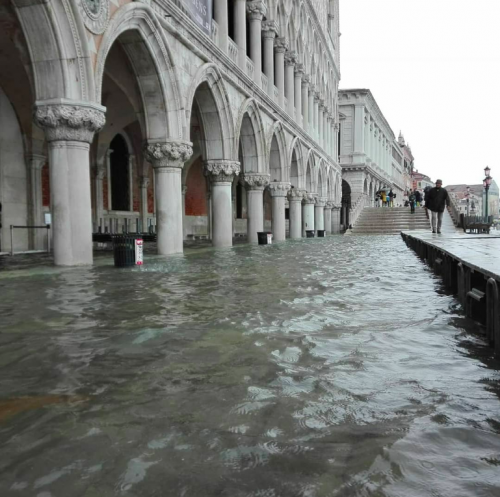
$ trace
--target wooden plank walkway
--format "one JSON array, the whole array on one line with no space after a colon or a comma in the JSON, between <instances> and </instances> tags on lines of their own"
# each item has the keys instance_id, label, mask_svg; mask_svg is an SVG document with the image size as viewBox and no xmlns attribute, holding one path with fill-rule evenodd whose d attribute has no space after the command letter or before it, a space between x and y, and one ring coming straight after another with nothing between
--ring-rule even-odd
<instances>
[{"instance_id":1,"label":"wooden plank walkway","mask_svg":"<svg viewBox=\"0 0 500 497\"><path fill-rule=\"evenodd\" d=\"M446 286L456 295L465 311L466 315L486 325L487 338L495 350L500 355L500 235L474 235L448 229L441 234L434 234L430 232L424 232L406 231L401 233L403 240L411 248L432 267L436 274L441 275Z\"/></svg>"}]
</instances>

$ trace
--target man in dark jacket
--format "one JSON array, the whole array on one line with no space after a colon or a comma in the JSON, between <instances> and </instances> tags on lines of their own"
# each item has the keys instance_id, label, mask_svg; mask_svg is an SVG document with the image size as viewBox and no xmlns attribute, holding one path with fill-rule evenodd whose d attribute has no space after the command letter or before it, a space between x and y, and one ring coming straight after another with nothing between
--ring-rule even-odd
<instances>
[{"instance_id":1,"label":"man in dark jacket","mask_svg":"<svg viewBox=\"0 0 500 497\"><path fill-rule=\"evenodd\" d=\"M442 181L438 179L436 182L436 186L427 193L426 206L431 212L432 218L432 232L440 234L441 230L442 220L445 207L450 205L449 195L446 189L442 187Z\"/></svg>"}]
</instances>

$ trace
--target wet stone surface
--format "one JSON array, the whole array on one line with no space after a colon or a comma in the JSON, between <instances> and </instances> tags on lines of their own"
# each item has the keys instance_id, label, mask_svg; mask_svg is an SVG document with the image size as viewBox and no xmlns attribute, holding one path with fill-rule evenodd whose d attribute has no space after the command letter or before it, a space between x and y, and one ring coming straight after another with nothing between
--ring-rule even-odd
<instances>
[{"instance_id":1,"label":"wet stone surface","mask_svg":"<svg viewBox=\"0 0 500 497\"><path fill-rule=\"evenodd\" d=\"M0 272L0 446L0 496L150 496L307 497L338 496L500 496L500 368L481 338L481 328L461 315L456 300L444 292L441 283L398 237L356 237L305 240L264 247L239 246L229 250L196 249L184 256L165 259L149 256L143 269L114 269L109 254L98 257L96 267L62 270L46 266L5 268Z\"/></svg>"}]
</instances>

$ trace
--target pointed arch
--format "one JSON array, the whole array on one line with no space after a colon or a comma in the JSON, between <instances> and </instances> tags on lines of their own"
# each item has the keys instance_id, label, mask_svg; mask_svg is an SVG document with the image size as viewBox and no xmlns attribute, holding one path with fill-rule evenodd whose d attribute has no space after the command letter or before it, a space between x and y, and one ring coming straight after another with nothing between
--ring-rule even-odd
<instances>
[{"instance_id":1,"label":"pointed arch","mask_svg":"<svg viewBox=\"0 0 500 497\"><path fill-rule=\"evenodd\" d=\"M276 121L269 130L267 144L268 142L266 157L269 157L269 160L264 162L269 165L271 177L271 181L277 180L275 181L289 182L289 170L287 166L288 162L285 134L281 121Z\"/></svg>"},{"instance_id":2,"label":"pointed arch","mask_svg":"<svg viewBox=\"0 0 500 497\"><path fill-rule=\"evenodd\" d=\"M110 21L102 40L97 56L95 79L95 92L96 98L100 103L105 64L109 52L114 42L119 38L122 45L129 58L135 72L144 102L146 131L146 138L151 141L176 138L181 139L189 133L181 111L182 105L175 70L164 32L155 14L151 8L141 3L132 3L123 6L116 12Z\"/></svg>"},{"instance_id":3,"label":"pointed arch","mask_svg":"<svg viewBox=\"0 0 500 497\"><path fill-rule=\"evenodd\" d=\"M205 133L204 148L205 160L218 159L232 159L237 155L234 145L234 137L233 118L227 90L219 69L214 63L208 63L199 68L188 90L186 98L186 112L187 122L190 123L195 98L199 109Z\"/></svg>"},{"instance_id":4,"label":"pointed arch","mask_svg":"<svg viewBox=\"0 0 500 497\"><path fill-rule=\"evenodd\" d=\"M238 152L234 159L239 160L240 143L246 161L246 165L242 165L243 172L265 172L266 167L264 159L266 156L266 143L263 122L259 107L254 99L250 98L245 101L240 110L236 127L235 140L235 145L234 149Z\"/></svg>"}]
</instances>

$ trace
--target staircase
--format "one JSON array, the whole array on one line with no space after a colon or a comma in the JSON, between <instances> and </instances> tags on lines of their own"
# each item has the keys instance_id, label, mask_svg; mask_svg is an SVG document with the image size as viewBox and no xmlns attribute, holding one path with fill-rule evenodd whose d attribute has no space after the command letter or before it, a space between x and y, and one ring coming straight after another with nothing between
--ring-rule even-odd
<instances>
[{"instance_id":1,"label":"staircase","mask_svg":"<svg viewBox=\"0 0 500 497\"><path fill-rule=\"evenodd\" d=\"M364 208L352 230L349 232L352 234L398 234L402 231L415 230L422 230L426 231L430 230L430 223L426 216L425 209L420 207L416 207L416 211L413 215L409 208L390 208L385 207L381 208Z\"/></svg>"}]
</instances>

